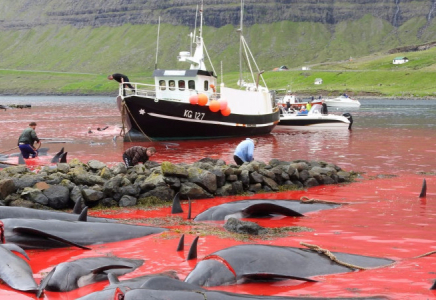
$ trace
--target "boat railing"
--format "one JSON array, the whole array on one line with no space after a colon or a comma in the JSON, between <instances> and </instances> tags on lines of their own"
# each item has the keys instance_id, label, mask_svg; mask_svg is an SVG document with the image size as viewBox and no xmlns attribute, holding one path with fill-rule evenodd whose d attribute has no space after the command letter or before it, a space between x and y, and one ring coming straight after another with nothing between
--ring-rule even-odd
<instances>
[{"instance_id":1,"label":"boat railing","mask_svg":"<svg viewBox=\"0 0 436 300\"><path fill-rule=\"evenodd\" d=\"M130 96L149 97L155 97L156 95L156 85L152 84L147 84L132 82L125 82L124 84L120 84L119 87L119 95L122 96ZM133 90L127 86L129 86L130 84L133 88Z\"/></svg>"},{"instance_id":2,"label":"boat railing","mask_svg":"<svg viewBox=\"0 0 436 300\"><path fill-rule=\"evenodd\" d=\"M119 85L119 95L125 97L129 96L148 97L157 97L157 92L155 91L162 87L152 84L147 84L131 82L127 82ZM220 93L208 93L190 89L186 92L185 90L181 91L177 90L167 90L171 93L169 93L162 98L169 99L175 101L183 101L182 99L188 100L190 96L201 94L199 93L207 94L209 101L216 100L220 99ZM130 88L126 85L132 85L133 89ZM169 88L166 86L165 91Z\"/></svg>"}]
</instances>

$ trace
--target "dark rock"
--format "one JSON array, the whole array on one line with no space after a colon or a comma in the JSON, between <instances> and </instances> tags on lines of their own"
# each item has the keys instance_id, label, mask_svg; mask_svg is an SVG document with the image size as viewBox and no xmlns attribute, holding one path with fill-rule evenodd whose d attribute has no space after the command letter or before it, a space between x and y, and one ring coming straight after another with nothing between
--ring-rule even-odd
<instances>
[{"instance_id":1,"label":"dark rock","mask_svg":"<svg viewBox=\"0 0 436 300\"><path fill-rule=\"evenodd\" d=\"M236 194L233 191L233 187L231 183L227 183L221 187L218 188L216 192L216 196L228 196Z\"/></svg>"},{"instance_id":2,"label":"dark rock","mask_svg":"<svg viewBox=\"0 0 436 300\"><path fill-rule=\"evenodd\" d=\"M165 176L164 179L165 183L166 183L172 188L176 190L181 187L181 182L179 178L174 176Z\"/></svg>"},{"instance_id":3,"label":"dark rock","mask_svg":"<svg viewBox=\"0 0 436 300\"><path fill-rule=\"evenodd\" d=\"M310 175L308 171L306 170L301 170L303 171L299 171L299 179L301 182L305 182L306 180L310 178Z\"/></svg>"},{"instance_id":4,"label":"dark rock","mask_svg":"<svg viewBox=\"0 0 436 300\"><path fill-rule=\"evenodd\" d=\"M155 197L159 198L160 199L165 202L169 202L173 200L175 194L174 190L167 186L159 186L154 189L140 195L139 198Z\"/></svg>"},{"instance_id":5,"label":"dark rock","mask_svg":"<svg viewBox=\"0 0 436 300\"><path fill-rule=\"evenodd\" d=\"M259 192L262 188L262 187L261 183L257 183L253 184L250 184L248 190L255 193Z\"/></svg>"},{"instance_id":6,"label":"dark rock","mask_svg":"<svg viewBox=\"0 0 436 300\"><path fill-rule=\"evenodd\" d=\"M69 190L65 186L57 185L53 185L43 191L43 193L48 199L48 206L55 209L64 209L69 207Z\"/></svg>"},{"instance_id":7,"label":"dark rock","mask_svg":"<svg viewBox=\"0 0 436 300\"><path fill-rule=\"evenodd\" d=\"M100 191L98 191L94 189L88 188L84 188L82 191L82 195L85 201L85 203L88 202L96 202L104 198L104 193Z\"/></svg>"},{"instance_id":8,"label":"dark rock","mask_svg":"<svg viewBox=\"0 0 436 300\"><path fill-rule=\"evenodd\" d=\"M279 191L278 185L273 179L266 177L263 178L264 184L264 189L266 185L268 187L272 190L275 191Z\"/></svg>"},{"instance_id":9,"label":"dark rock","mask_svg":"<svg viewBox=\"0 0 436 300\"><path fill-rule=\"evenodd\" d=\"M304 186L308 188L320 185L318 181L315 178L311 177L313 178L309 178L304 182Z\"/></svg>"},{"instance_id":10,"label":"dark rock","mask_svg":"<svg viewBox=\"0 0 436 300\"><path fill-rule=\"evenodd\" d=\"M115 207L119 206L118 203L118 202L111 198L105 198L100 201L100 204L105 207Z\"/></svg>"},{"instance_id":11,"label":"dark rock","mask_svg":"<svg viewBox=\"0 0 436 300\"><path fill-rule=\"evenodd\" d=\"M211 173L215 174L216 178L216 180L217 188L218 188L222 187L225 183L226 182L226 178L224 173L221 168L216 167L210 171Z\"/></svg>"},{"instance_id":12,"label":"dark rock","mask_svg":"<svg viewBox=\"0 0 436 300\"><path fill-rule=\"evenodd\" d=\"M224 228L228 231L237 233L241 234L245 234L256 235L263 234L268 232L268 230L262 227L256 223L247 221L242 221L235 218L229 218L224 225Z\"/></svg>"},{"instance_id":13,"label":"dark rock","mask_svg":"<svg viewBox=\"0 0 436 300\"><path fill-rule=\"evenodd\" d=\"M137 202L137 199L135 197L127 195L123 195L125 196L122 196L118 204L119 204L120 207L124 207L135 206Z\"/></svg>"},{"instance_id":14,"label":"dark rock","mask_svg":"<svg viewBox=\"0 0 436 300\"><path fill-rule=\"evenodd\" d=\"M236 195L242 194L244 191L243 185L241 181L235 181L230 184L232 184L233 192Z\"/></svg>"},{"instance_id":15,"label":"dark rock","mask_svg":"<svg viewBox=\"0 0 436 300\"><path fill-rule=\"evenodd\" d=\"M45 196L41 190L34 188L27 187L27 188L23 189L25 190L21 193L21 197L32 202L41 204L47 206L49 202L49 200L47 196Z\"/></svg>"},{"instance_id":16,"label":"dark rock","mask_svg":"<svg viewBox=\"0 0 436 300\"><path fill-rule=\"evenodd\" d=\"M257 172L255 170L254 172L250 174L250 182L253 183L262 183L263 181L263 176Z\"/></svg>"},{"instance_id":17,"label":"dark rock","mask_svg":"<svg viewBox=\"0 0 436 300\"><path fill-rule=\"evenodd\" d=\"M213 198L213 195L209 193L202 188L198 185L194 183L191 182L181 183L180 193L180 197L183 199L187 199L188 197L191 199Z\"/></svg>"},{"instance_id":18,"label":"dark rock","mask_svg":"<svg viewBox=\"0 0 436 300\"><path fill-rule=\"evenodd\" d=\"M15 186L18 189L23 189L26 187L30 187L34 186L37 182L42 181L42 179L37 177L37 176L28 175L24 175L19 178L13 178Z\"/></svg>"},{"instance_id":19,"label":"dark rock","mask_svg":"<svg viewBox=\"0 0 436 300\"><path fill-rule=\"evenodd\" d=\"M10 179L2 179L4 180L0 180L0 199L2 200L6 199L7 196L15 192L17 189L15 185L14 180Z\"/></svg>"},{"instance_id":20,"label":"dark rock","mask_svg":"<svg viewBox=\"0 0 436 300\"><path fill-rule=\"evenodd\" d=\"M189 181L194 183L198 185L210 193L215 193L217 188L216 177L217 176L213 173L199 168L194 167L190 167L189 169L188 167L188 172L189 176L188 177Z\"/></svg>"}]
</instances>

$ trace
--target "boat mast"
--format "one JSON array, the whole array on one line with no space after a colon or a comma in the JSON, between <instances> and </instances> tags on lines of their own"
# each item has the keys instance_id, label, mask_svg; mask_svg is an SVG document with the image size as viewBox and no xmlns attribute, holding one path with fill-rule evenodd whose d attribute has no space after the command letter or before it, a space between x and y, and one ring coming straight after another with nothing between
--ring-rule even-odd
<instances>
[{"instance_id":1,"label":"boat mast","mask_svg":"<svg viewBox=\"0 0 436 300\"><path fill-rule=\"evenodd\" d=\"M155 71L157 68L158 52L159 46L159 42L160 26L160 15L158 21L158 26L157 41L156 55L155 62Z\"/></svg>"},{"instance_id":2,"label":"boat mast","mask_svg":"<svg viewBox=\"0 0 436 300\"><path fill-rule=\"evenodd\" d=\"M239 79L239 85L242 86L242 59L243 35L243 4L244 6L243 0L241 0L241 8L240 23L240 27L238 30L240 34L240 40L239 59L239 64L240 68Z\"/></svg>"}]
</instances>

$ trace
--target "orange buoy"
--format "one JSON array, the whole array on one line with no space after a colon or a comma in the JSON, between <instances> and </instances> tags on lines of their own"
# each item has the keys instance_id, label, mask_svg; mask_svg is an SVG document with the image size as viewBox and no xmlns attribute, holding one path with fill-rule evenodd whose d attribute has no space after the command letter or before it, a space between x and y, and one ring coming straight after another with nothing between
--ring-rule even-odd
<instances>
[{"instance_id":1,"label":"orange buoy","mask_svg":"<svg viewBox=\"0 0 436 300\"><path fill-rule=\"evenodd\" d=\"M201 106L205 106L207 104L208 100L208 99L207 95L203 94L198 94L198 104Z\"/></svg>"},{"instance_id":2,"label":"orange buoy","mask_svg":"<svg viewBox=\"0 0 436 300\"><path fill-rule=\"evenodd\" d=\"M227 108L228 104L226 99L221 99L223 98L219 99L220 106L220 110L225 110Z\"/></svg>"},{"instance_id":3,"label":"orange buoy","mask_svg":"<svg viewBox=\"0 0 436 300\"><path fill-rule=\"evenodd\" d=\"M221 114L224 116L229 116L231 112L230 108L229 107L225 108L227 109L221 110Z\"/></svg>"},{"instance_id":4,"label":"orange buoy","mask_svg":"<svg viewBox=\"0 0 436 300\"><path fill-rule=\"evenodd\" d=\"M198 95L193 95L191 96L190 96L189 100L191 104L195 105L198 104Z\"/></svg>"},{"instance_id":5,"label":"orange buoy","mask_svg":"<svg viewBox=\"0 0 436 300\"><path fill-rule=\"evenodd\" d=\"M218 112L220 109L220 103L216 100L212 100L209 105L209 109L213 112Z\"/></svg>"}]
</instances>

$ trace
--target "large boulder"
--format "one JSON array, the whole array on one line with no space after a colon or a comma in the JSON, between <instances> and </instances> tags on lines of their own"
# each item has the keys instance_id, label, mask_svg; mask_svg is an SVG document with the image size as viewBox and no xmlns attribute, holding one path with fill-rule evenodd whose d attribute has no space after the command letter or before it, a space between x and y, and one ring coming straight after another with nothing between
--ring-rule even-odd
<instances>
[{"instance_id":1,"label":"large boulder","mask_svg":"<svg viewBox=\"0 0 436 300\"><path fill-rule=\"evenodd\" d=\"M55 209L64 209L69 207L69 190L67 187L59 185L54 185L42 191L44 192L42 193L48 198L48 202L47 206L48 206Z\"/></svg>"},{"instance_id":2,"label":"large boulder","mask_svg":"<svg viewBox=\"0 0 436 300\"><path fill-rule=\"evenodd\" d=\"M16 191L16 187L14 181L15 180L9 179L2 179L4 180L0 180L0 200L2 200L6 199L7 196L15 192Z\"/></svg>"},{"instance_id":3,"label":"large boulder","mask_svg":"<svg viewBox=\"0 0 436 300\"><path fill-rule=\"evenodd\" d=\"M198 185L194 183L191 182L181 183L180 193L180 197L183 199L188 199L188 197L191 199L196 199L213 198L214 196L206 191Z\"/></svg>"}]
</instances>

